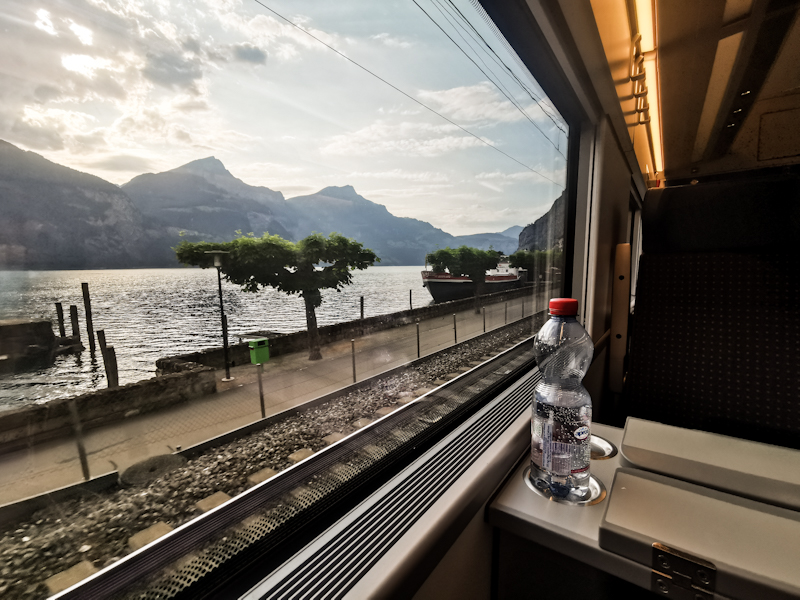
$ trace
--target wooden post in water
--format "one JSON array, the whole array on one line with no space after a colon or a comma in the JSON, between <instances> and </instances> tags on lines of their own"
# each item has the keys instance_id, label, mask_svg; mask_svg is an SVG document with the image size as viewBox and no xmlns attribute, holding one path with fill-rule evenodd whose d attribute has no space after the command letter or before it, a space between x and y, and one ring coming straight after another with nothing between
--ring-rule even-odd
<instances>
[{"instance_id":1,"label":"wooden post in water","mask_svg":"<svg viewBox=\"0 0 800 600\"><path fill-rule=\"evenodd\" d=\"M82 426L78 412L76 403L74 399L69 399L68 404L69 410L72 418L77 448L84 478L88 482L90 479L90 474L86 451L83 438Z\"/></svg>"},{"instance_id":2,"label":"wooden post in water","mask_svg":"<svg viewBox=\"0 0 800 600\"><path fill-rule=\"evenodd\" d=\"M361 296L360 299L360 317L362 321L364 318L364 296Z\"/></svg>"},{"instance_id":3,"label":"wooden post in water","mask_svg":"<svg viewBox=\"0 0 800 600\"><path fill-rule=\"evenodd\" d=\"M113 346L107 346L104 353L104 364L106 369L108 381L108 388L114 388L119 387L118 370L117 361L115 351Z\"/></svg>"},{"instance_id":4,"label":"wooden post in water","mask_svg":"<svg viewBox=\"0 0 800 600\"><path fill-rule=\"evenodd\" d=\"M356 380L356 368L355 345L355 340L351 338L352 360L353 381L355 384ZM363 301L363 296L362 299Z\"/></svg>"},{"instance_id":5,"label":"wooden post in water","mask_svg":"<svg viewBox=\"0 0 800 600\"><path fill-rule=\"evenodd\" d=\"M62 338L66 337L65 328L64 316L62 304L63 303L57 302L55 304L59 329L59 334Z\"/></svg>"},{"instance_id":6,"label":"wooden post in water","mask_svg":"<svg viewBox=\"0 0 800 600\"><path fill-rule=\"evenodd\" d=\"M101 355L105 351L107 346L106 341L105 334L103 329L97 330L96 334L101 351Z\"/></svg>"},{"instance_id":7,"label":"wooden post in water","mask_svg":"<svg viewBox=\"0 0 800 600\"><path fill-rule=\"evenodd\" d=\"M70 315L72 331L72 336L75 337L80 341L80 333L79 328L77 306L75 305L70 305Z\"/></svg>"},{"instance_id":8,"label":"wooden post in water","mask_svg":"<svg viewBox=\"0 0 800 600\"><path fill-rule=\"evenodd\" d=\"M91 306L88 283L81 283L84 303L87 331L90 351L93 355L96 349L94 336L92 316Z\"/></svg>"},{"instance_id":9,"label":"wooden post in water","mask_svg":"<svg viewBox=\"0 0 800 600\"><path fill-rule=\"evenodd\" d=\"M410 288L409 293L409 300L410 310L413 310L412 294L412 290Z\"/></svg>"},{"instance_id":10,"label":"wooden post in water","mask_svg":"<svg viewBox=\"0 0 800 600\"><path fill-rule=\"evenodd\" d=\"M101 329L96 332L102 358L109 388L114 387L118 387L118 374L116 371L116 357L113 358L113 363L114 371L111 370L111 362L108 357L108 348L106 343L105 332Z\"/></svg>"}]
</instances>

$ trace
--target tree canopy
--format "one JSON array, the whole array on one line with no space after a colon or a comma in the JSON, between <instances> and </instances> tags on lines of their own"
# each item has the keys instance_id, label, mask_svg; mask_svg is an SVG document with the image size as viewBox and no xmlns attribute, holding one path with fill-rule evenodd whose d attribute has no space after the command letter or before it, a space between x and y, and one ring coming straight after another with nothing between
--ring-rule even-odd
<instances>
[{"instance_id":1,"label":"tree canopy","mask_svg":"<svg viewBox=\"0 0 800 600\"><path fill-rule=\"evenodd\" d=\"M317 232L295 243L284 239L279 236L265 233L263 237L257 238L251 235L239 237L229 242L220 243L183 241L175 249L179 261L185 264L206 268L214 265L213 255L206 253L210 251L220 251L229 252L224 256L220 269L226 280L239 285L247 292L256 292L263 287L269 286L288 294L298 294L305 302L309 341L309 359L314 360L321 358L320 344L315 312L322 302L321 289L339 289L352 282L352 271L356 269L362 270L380 261L376 254L358 242L333 232L327 237Z\"/></svg>"},{"instance_id":2,"label":"tree canopy","mask_svg":"<svg viewBox=\"0 0 800 600\"><path fill-rule=\"evenodd\" d=\"M561 252L555 249L544 251L533 251L521 250L516 252L509 257L510 266L520 268L527 269L529 281L535 281L539 275L544 275L547 269L554 266L561 267L563 261Z\"/></svg>"},{"instance_id":3,"label":"tree canopy","mask_svg":"<svg viewBox=\"0 0 800 600\"><path fill-rule=\"evenodd\" d=\"M502 256L501 252L493 250L483 250L473 247L461 246L455 249L448 248L439 249L427 255L426 259L434 272L442 272L446 270L455 275L468 277L475 283L475 306L476 312L480 312L480 295L484 292L486 271L497 267L499 261Z\"/></svg>"}]
</instances>

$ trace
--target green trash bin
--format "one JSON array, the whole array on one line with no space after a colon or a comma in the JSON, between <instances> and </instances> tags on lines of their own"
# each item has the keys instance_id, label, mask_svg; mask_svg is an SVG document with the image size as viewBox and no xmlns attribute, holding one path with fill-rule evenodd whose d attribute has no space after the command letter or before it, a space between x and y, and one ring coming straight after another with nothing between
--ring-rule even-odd
<instances>
[{"instance_id":1,"label":"green trash bin","mask_svg":"<svg viewBox=\"0 0 800 600\"><path fill-rule=\"evenodd\" d=\"M249 341L251 364L261 364L267 362L269 359L269 353L268 338L262 338Z\"/></svg>"}]
</instances>

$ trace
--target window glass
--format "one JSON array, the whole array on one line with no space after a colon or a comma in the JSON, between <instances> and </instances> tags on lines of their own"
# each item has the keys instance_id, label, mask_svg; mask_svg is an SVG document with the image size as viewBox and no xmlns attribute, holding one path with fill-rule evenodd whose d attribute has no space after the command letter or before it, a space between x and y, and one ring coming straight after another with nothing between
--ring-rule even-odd
<instances>
[{"instance_id":1,"label":"window glass","mask_svg":"<svg viewBox=\"0 0 800 600\"><path fill-rule=\"evenodd\" d=\"M124 558L149 538L183 525L205 511L393 411L495 351L510 337L527 336L549 297L560 295L564 267L568 125L477 2L432 0L402 2L75 0L60 3L7 0L0 7L0 214L0 500L0 547L7 556L0 578L4 598L41 597ZM174 248L183 243L254 243L268 233L296 243L314 233L339 233L371 250L381 260L306 303L291 282L246 292L233 274L239 254L220 255L220 268L190 269L178 262ZM380 392L319 401L324 395L427 356L431 359L385 377ZM321 360L309 360L310 318L319 326ZM270 348L255 367L248 342L267 338ZM231 435L224 445L208 441L257 422L249 436ZM315 408L281 419L282 412L316 400ZM317 260L317 269L329 268L335 259L328 253ZM474 261L496 259L475 272Z\"/></svg>"}]
</instances>

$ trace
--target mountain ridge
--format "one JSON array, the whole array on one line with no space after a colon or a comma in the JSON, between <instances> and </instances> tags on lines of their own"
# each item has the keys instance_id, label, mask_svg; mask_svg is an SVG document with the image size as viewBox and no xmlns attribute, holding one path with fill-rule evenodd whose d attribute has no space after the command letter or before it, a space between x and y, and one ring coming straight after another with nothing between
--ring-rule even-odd
<instances>
[{"instance_id":1,"label":"mountain ridge","mask_svg":"<svg viewBox=\"0 0 800 600\"><path fill-rule=\"evenodd\" d=\"M502 232L455 236L417 218L394 216L387 208L360 195L352 185L328 186L312 194L285 198L282 192L261 186L252 186L234 176L219 159L211 155L159 173L144 173L119 186L93 175L79 172L0 140L0 209L6 217L0 227L0 268L105 268L151 266L178 266L171 248L181 240L229 241L238 231L260 235L266 232L296 241L315 231L328 235L332 230L357 240L380 255L383 265L423 265L426 253L444 246L469 245L511 253L518 247L512 233L523 228L515 225Z\"/></svg>"}]
</instances>

